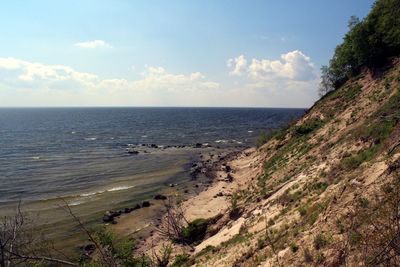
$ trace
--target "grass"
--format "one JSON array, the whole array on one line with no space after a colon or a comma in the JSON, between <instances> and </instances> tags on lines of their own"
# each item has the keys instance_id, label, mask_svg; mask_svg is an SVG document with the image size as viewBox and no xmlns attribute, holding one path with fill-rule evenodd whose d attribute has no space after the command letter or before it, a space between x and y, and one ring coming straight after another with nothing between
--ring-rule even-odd
<instances>
[{"instance_id":1,"label":"grass","mask_svg":"<svg viewBox=\"0 0 400 267\"><path fill-rule=\"evenodd\" d=\"M296 253L298 251L299 247L297 244L293 243L291 243L290 246L291 251L294 253Z\"/></svg>"},{"instance_id":2,"label":"grass","mask_svg":"<svg viewBox=\"0 0 400 267\"><path fill-rule=\"evenodd\" d=\"M324 125L324 121L319 119L312 119L305 122L301 125L296 127L295 128L294 130L296 134L301 135L307 135L313 132L317 129Z\"/></svg>"},{"instance_id":3,"label":"grass","mask_svg":"<svg viewBox=\"0 0 400 267\"><path fill-rule=\"evenodd\" d=\"M363 163L369 161L376 155L378 148L377 146L372 146L372 147L359 151L358 153L352 156L344 158L342 163L345 170L353 170L358 167Z\"/></svg>"},{"instance_id":4,"label":"grass","mask_svg":"<svg viewBox=\"0 0 400 267\"><path fill-rule=\"evenodd\" d=\"M310 206L309 204L305 204L299 207L298 210L300 214L303 218L303 223L310 224L308 225L313 225L317 220L319 216L319 214L325 210L329 202L329 200L327 200L321 203L316 203Z\"/></svg>"},{"instance_id":5,"label":"grass","mask_svg":"<svg viewBox=\"0 0 400 267\"><path fill-rule=\"evenodd\" d=\"M324 247L328 244L328 239L325 235L321 234L319 234L314 238L313 245L314 243L314 248L317 250L319 250Z\"/></svg>"},{"instance_id":6,"label":"grass","mask_svg":"<svg viewBox=\"0 0 400 267\"><path fill-rule=\"evenodd\" d=\"M175 257L175 261L173 262L171 266L174 267L179 267L190 266L190 255L188 254L180 254Z\"/></svg>"}]
</instances>

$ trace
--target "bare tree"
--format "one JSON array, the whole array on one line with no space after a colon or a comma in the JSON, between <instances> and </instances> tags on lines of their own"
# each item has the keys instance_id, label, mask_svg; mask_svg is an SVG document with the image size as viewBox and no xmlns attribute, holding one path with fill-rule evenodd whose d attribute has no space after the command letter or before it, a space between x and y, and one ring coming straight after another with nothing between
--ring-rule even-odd
<instances>
[{"instance_id":1,"label":"bare tree","mask_svg":"<svg viewBox=\"0 0 400 267\"><path fill-rule=\"evenodd\" d=\"M50 246L41 247L42 245L47 243L41 238L41 236L35 233L35 229L32 222L28 220L25 215L21 212L21 201L20 201L15 211L15 215L9 216L5 216L1 219L0 232L0 267L8 267L31 262L47 262L56 263L62 265L77 266L77 264L67 260L61 259L51 256L50 250Z\"/></svg>"},{"instance_id":2,"label":"bare tree","mask_svg":"<svg viewBox=\"0 0 400 267\"><path fill-rule=\"evenodd\" d=\"M176 204L172 198L167 198L169 199L163 203L166 209L166 213L159 228L157 229L160 234L164 237L170 240L177 241L185 244L185 239L182 234L185 227L189 223L186 219L183 212L182 207L178 204Z\"/></svg>"}]
</instances>

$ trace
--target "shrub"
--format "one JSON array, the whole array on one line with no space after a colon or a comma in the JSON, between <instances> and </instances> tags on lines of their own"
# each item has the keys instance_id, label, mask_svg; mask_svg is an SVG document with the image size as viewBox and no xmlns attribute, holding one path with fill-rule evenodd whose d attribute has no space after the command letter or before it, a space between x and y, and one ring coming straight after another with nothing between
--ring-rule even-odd
<instances>
[{"instance_id":1,"label":"shrub","mask_svg":"<svg viewBox=\"0 0 400 267\"><path fill-rule=\"evenodd\" d=\"M238 205L238 199L239 197L237 193L234 193L231 198L231 204L229 213L230 217L230 218L235 219L240 215L240 209Z\"/></svg>"},{"instance_id":2,"label":"shrub","mask_svg":"<svg viewBox=\"0 0 400 267\"><path fill-rule=\"evenodd\" d=\"M263 132L257 137L256 142L256 147L258 148L265 144L268 140L269 140L270 136L264 132Z\"/></svg>"},{"instance_id":3,"label":"shrub","mask_svg":"<svg viewBox=\"0 0 400 267\"><path fill-rule=\"evenodd\" d=\"M194 243L203 240L207 230L208 225L208 221L205 219L200 218L195 220L191 222L185 227L182 230L182 236L186 242L190 243Z\"/></svg>"},{"instance_id":4,"label":"shrub","mask_svg":"<svg viewBox=\"0 0 400 267\"><path fill-rule=\"evenodd\" d=\"M352 170L358 167L363 163L372 159L375 155L377 151L378 147L376 146L372 146L372 147L359 151L356 155L349 157L343 159L343 167L347 170Z\"/></svg>"},{"instance_id":5,"label":"shrub","mask_svg":"<svg viewBox=\"0 0 400 267\"><path fill-rule=\"evenodd\" d=\"M172 267L178 267L189 266L190 259L190 255L188 254L181 254L177 255L173 264L172 263Z\"/></svg>"},{"instance_id":6,"label":"shrub","mask_svg":"<svg viewBox=\"0 0 400 267\"><path fill-rule=\"evenodd\" d=\"M290 246L291 251L294 253L296 253L297 252L299 248L297 244L293 243L291 243Z\"/></svg>"},{"instance_id":7,"label":"shrub","mask_svg":"<svg viewBox=\"0 0 400 267\"><path fill-rule=\"evenodd\" d=\"M321 127L324 123L322 120L318 119L312 119L312 120L304 122L302 125L295 127L295 133L299 135L306 135Z\"/></svg>"},{"instance_id":8,"label":"shrub","mask_svg":"<svg viewBox=\"0 0 400 267\"><path fill-rule=\"evenodd\" d=\"M314 247L317 251L318 250L324 247L328 244L328 239L322 234L318 234L314 239Z\"/></svg>"},{"instance_id":9,"label":"shrub","mask_svg":"<svg viewBox=\"0 0 400 267\"><path fill-rule=\"evenodd\" d=\"M303 252L304 260L304 261L308 263L313 262L313 257L311 253L308 248L305 248Z\"/></svg>"}]
</instances>

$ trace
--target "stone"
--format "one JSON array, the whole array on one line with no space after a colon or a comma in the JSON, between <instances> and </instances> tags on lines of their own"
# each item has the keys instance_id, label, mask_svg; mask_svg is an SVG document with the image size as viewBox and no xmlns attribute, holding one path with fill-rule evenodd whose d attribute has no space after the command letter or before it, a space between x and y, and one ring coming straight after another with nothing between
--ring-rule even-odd
<instances>
[{"instance_id":1,"label":"stone","mask_svg":"<svg viewBox=\"0 0 400 267\"><path fill-rule=\"evenodd\" d=\"M161 194L158 194L154 196L154 199L157 200L166 200L167 198L167 197Z\"/></svg>"},{"instance_id":2,"label":"stone","mask_svg":"<svg viewBox=\"0 0 400 267\"><path fill-rule=\"evenodd\" d=\"M142 204L143 209L145 207L150 207L151 203L148 201L143 201Z\"/></svg>"}]
</instances>

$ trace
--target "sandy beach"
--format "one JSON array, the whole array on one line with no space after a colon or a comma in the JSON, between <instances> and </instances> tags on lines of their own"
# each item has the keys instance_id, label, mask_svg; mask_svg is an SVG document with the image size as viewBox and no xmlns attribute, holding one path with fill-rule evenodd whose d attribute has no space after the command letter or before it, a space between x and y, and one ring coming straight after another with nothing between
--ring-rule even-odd
<instances>
[{"instance_id":1,"label":"sandy beach","mask_svg":"<svg viewBox=\"0 0 400 267\"><path fill-rule=\"evenodd\" d=\"M228 153L203 155L201 163L207 168L205 177L201 180L194 180L192 185L190 186L192 193L188 195L182 195L183 190L175 190L171 188L163 193L166 197L174 199L181 198L184 200L178 205L184 214L185 218L189 222L199 218L211 220L214 222L211 226L214 232L219 232L211 237L206 237L204 241L194 247L174 244L174 253L177 254L183 253L194 254L199 252L208 246L216 246L238 234L243 222L243 218L233 222L229 217L229 211L231 204L232 195L249 186L251 180L259 176L262 171L258 163L262 160L254 148L249 148L244 150ZM136 250L137 255L144 254L150 255L161 248L165 245L171 242L161 234L159 230L163 228L162 223L166 218L165 207L165 202L161 201L153 201L154 205L147 209L143 209L138 212L122 216L115 225L109 226L119 234L131 236L137 239Z\"/></svg>"}]
</instances>

